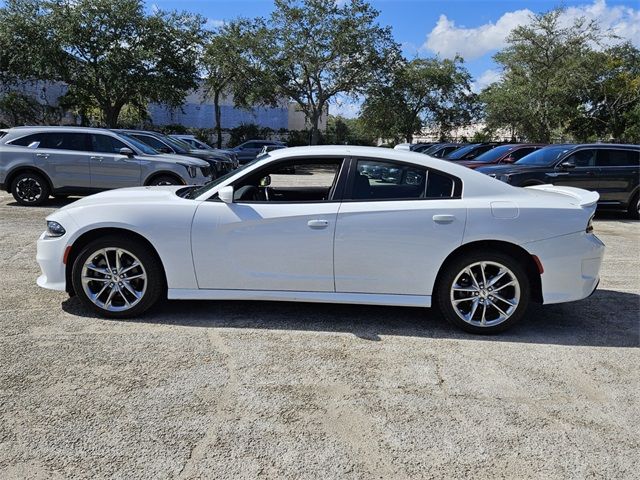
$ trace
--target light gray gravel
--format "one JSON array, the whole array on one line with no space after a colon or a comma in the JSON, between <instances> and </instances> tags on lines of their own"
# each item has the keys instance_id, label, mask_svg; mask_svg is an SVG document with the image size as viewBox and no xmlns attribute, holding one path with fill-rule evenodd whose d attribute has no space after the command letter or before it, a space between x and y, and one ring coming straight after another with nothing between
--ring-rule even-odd
<instances>
[{"instance_id":1,"label":"light gray gravel","mask_svg":"<svg viewBox=\"0 0 640 480\"><path fill-rule=\"evenodd\" d=\"M596 232L608 246L600 289L589 299L571 304L534 308L526 321L499 337L476 337L456 331L435 314L416 309L258 302L167 302L143 319L124 321L100 320L65 295L36 287L35 241L44 227L44 217L60 203L41 208L19 208L4 191L0 197L0 478L289 478L294 479L363 478L636 478L640 457L640 317L640 224L612 214L595 221Z\"/></svg>"}]
</instances>

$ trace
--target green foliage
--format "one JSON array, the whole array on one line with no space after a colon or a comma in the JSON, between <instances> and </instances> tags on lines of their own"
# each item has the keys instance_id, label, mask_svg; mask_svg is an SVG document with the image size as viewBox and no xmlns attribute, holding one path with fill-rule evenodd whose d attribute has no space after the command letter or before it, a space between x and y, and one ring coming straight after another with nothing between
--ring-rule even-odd
<instances>
[{"instance_id":1,"label":"green foliage","mask_svg":"<svg viewBox=\"0 0 640 480\"><path fill-rule=\"evenodd\" d=\"M0 63L6 70L22 78L34 78L65 82L70 87L63 103L84 112L98 106L102 114L102 122L114 128L125 104L141 110L150 101L161 102L171 105L181 104L187 91L196 86L197 60L202 42L204 18L191 14L159 11L148 17L144 12L144 3L139 0L44 0L9 0L0 12L0 43L9 38L13 41L11 48L2 52Z\"/></svg>"},{"instance_id":2,"label":"green foliage","mask_svg":"<svg viewBox=\"0 0 640 480\"><path fill-rule=\"evenodd\" d=\"M38 123L42 115L42 108L38 102L32 97L15 91L9 91L0 98L0 116L4 116L9 122L9 126L18 126Z\"/></svg>"},{"instance_id":3,"label":"green foliage","mask_svg":"<svg viewBox=\"0 0 640 480\"><path fill-rule=\"evenodd\" d=\"M398 142L403 139L411 142L414 134L422 130L425 125L433 125L439 129L441 137L446 137L453 128L471 123L476 115L476 98L470 89L471 77L464 66L461 58L457 57L452 60L428 59L417 59L400 65L396 71L390 84L375 85L370 90L362 109L363 121L369 129L384 138L391 138Z\"/></svg>"},{"instance_id":4,"label":"green foliage","mask_svg":"<svg viewBox=\"0 0 640 480\"><path fill-rule=\"evenodd\" d=\"M320 141L318 124L322 115L327 109L329 103L339 94L355 96L362 93L374 82L384 81L385 76L399 58L399 48L393 39L389 28L379 26L376 22L379 13L363 0L340 2L333 0L275 0L275 10L267 23L269 38L258 52L269 84L274 86L276 95L295 101L304 113L311 126L311 143L316 144Z\"/></svg>"},{"instance_id":5,"label":"green foliage","mask_svg":"<svg viewBox=\"0 0 640 480\"><path fill-rule=\"evenodd\" d=\"M230 135L229 146L234 147L250 139L268 139L273 132L273 130L267 127L261 127L255 124L242 124L229 130Z\"/></svg>"},{"instance_id":6,"label":"green foliage","mask_svg":"<svg viewBox=\"0 0 640 480\"><path fill-rule=\"evenodd\" d=\"M344 144L355 145L376 146L377 135L367 128L362 120L358 118L345 118L341 116L332 116L331 114L328 118L326 135L322 143L340 145Z\"/></svg>"}]
</instances>

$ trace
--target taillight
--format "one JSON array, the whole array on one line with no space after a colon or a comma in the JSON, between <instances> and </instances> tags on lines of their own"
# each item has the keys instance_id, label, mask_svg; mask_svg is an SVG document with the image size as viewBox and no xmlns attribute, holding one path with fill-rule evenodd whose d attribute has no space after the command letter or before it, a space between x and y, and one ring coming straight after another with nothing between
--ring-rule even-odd
<instances>
[{"instance_id":1,"label":"taillight","mask_svg":"<svg viewBox=\"0 0 640 480\"><path fill-rule=\"evenodd\" d=\"M593 224L593 219L595 214L589 218L589 220L586 229L586 233L592 233L594 229Z\"/></svg>"}]
</instances>

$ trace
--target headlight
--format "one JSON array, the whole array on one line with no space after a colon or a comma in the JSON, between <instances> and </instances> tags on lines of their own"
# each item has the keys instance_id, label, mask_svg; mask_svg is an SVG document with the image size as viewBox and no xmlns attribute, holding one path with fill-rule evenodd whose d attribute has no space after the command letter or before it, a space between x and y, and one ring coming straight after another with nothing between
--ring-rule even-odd
<instances>
[{"instance_id":1,"label":"headlight","mask_svg":"<svg viewBox=\"0 0 640 480\"><path fill-rule=\"evenodd\" d=\"M52 221L47 221L47 227L46 236L49 237L58 237L63 236L66 232L66 231L58 222Z\"/></svg>"},{"instance_id":2,"label":"headlight","mask_svg":"<svg viewBox=\"0 0 640 480\"><path fill-rule=\"evenodd\" d=\"M183 163L179 164L183 166L187 169L189 175L191 178L195 178L197 175L197 168L194 166L193 166L186 164L181 164Z\"/></svg>"}]
</instances>

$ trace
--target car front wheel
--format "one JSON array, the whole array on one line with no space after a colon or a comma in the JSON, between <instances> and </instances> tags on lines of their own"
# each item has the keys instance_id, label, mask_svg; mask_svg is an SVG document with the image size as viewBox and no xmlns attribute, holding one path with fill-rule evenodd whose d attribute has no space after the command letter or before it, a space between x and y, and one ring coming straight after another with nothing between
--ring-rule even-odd
<instances>
[{"instance_id":1,"label":"car front wheel","mask_svg":"<svg viewBox=\"0 0 640 480\"><path fill-rule=\"evenodd\" d=\"M73 264L72 279L74 290L82 302L102 316L114 318L131 317L141 314L156 303L164 290L164 276L159 260L142 243L115 236L110 236L92 242L83 249Z\"/></svg>"},{"instance_id":2,"label":"car front wheel","mask_svg":"<svg viewBox=\"0 0 640 480\"><path fill-rule=\"evenodd\" d=\"M525 315L530 299L530 282L525 270L519 261L511 256L498 252L478 253L464 254L449 263L439 281L436 293L438 305L441 311L449 322L468 332L486 334L501 332L512 326Z\"/></svg>"}]
</instances>

